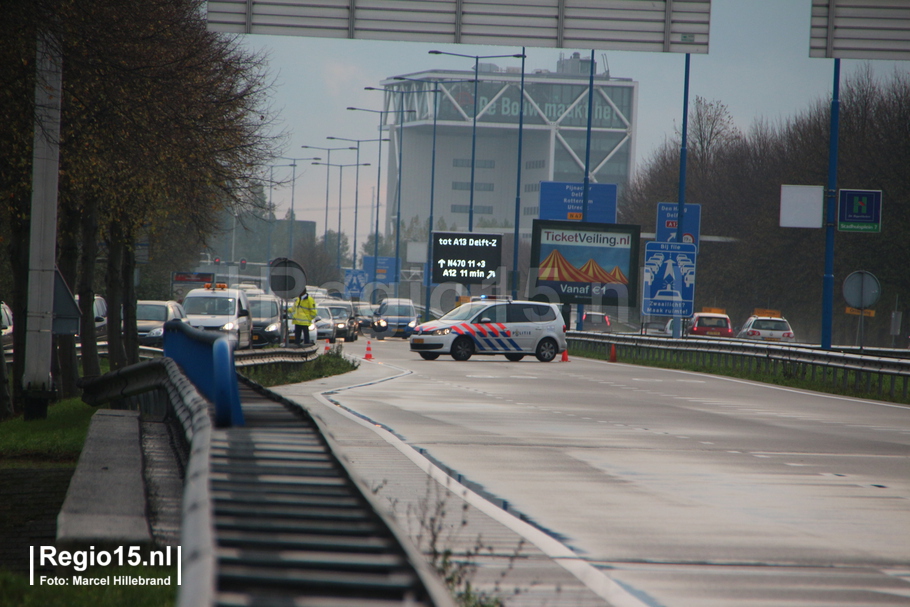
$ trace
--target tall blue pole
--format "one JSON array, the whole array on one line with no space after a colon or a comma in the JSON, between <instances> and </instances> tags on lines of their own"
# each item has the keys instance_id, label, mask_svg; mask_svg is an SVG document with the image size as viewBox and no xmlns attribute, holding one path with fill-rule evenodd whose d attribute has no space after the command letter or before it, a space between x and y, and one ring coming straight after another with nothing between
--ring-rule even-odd
<instances>
[{"instance_id":1,"label":"tall blue pole","mask_svg":"<svg viewBox=\"0 0 910 607\"><path fill-rule=\"evenodd\" d=\"M381 166L382 129L385 112L379 112L380 116L379 133L379 145L377 163L376 207L374 241L374 256L373 261L374 265L373 282L378 282L379 224L380 202ZM374 288L374 293L377 291Z\"/></svg>"},{"instance_id":2,"label":"tall blue pole","mask_svg":"<svg viewBox=\"0 0 910 607\"><path fill-rule=\"evenodd\" d=\"M476 150L477 107L478 83L478 77L479 57L475 57L474 76L473 122L472 127L471 173L470 178L469 209L469 214L468 231L473 233L474 200L475 178Z\"/></svg>"},{"instance_id":3,"label":"tall blue pole","mask_svg":"<svg viewBox=\"0 0 910 607\"><path fill-rule=\"evenodd\" d=\"M589 198L590 178L590 160L592 133L593 100L594 84L594 50L592 50L589 74L588 109L587 118L586 141L586 149L583 186L582 222L587 221L587 211Z\"/></svg>"},{"instance_id":4,"label":"tall blue pole","mask_svg":"<svg viewBox=\"0 0 910 607\"><path fill-rule=\"evenodd\" d=\"M399 105L398 144L398 170L396 224L395 267L395 285L394 292L396 299L399 295L399 289L401 276L400 267L400 240L401 218L402 163L403 129L403 94L399 93Z\"/></svg>"},{"instance_id":5,"label":"tall blue pole","mask_svg":"<svg viewBox=\"0 0 910 607\"><path fill-rule=\"evenodd\" d=\"M359 192L359 170L360 162L359 158L360 146L361 141L357 141L356 163L355 176L355 195L354 218L352 257L352 269L357 270L357 234L358 214Z\"/></svg>"},{"instance_id":6,"label":"tall blue pole","mask_svg":"<svg viewBox=\"0 0 910 607\"><path fill-rule=\"evenodd\" d=\"M682 128L680 155L680 168L678 192L677 225L676 243L682 243L684 233L683 222L685 210L686 167L687 159L687 133L690 66L690 54L686 53L685 60L684 93ZM674 313L673 332L673 337L678 338L681 334L681 319Z\"/></svg>"},{"instance_id":7,"label":"tall blue pole","mask_svg":"<svg viewBox=\"0 0 910 607\"><path fill-rule=\"evenodd\" d=\"M432 252L434 213L435 171L438 103L438 94L440 90L437 83L433 90L433 138L431 162L431 186L430 203L428 227L428 243L426 273L425 311L424 322L429 322L430 318L430 307L431 299L430 294L432 282Z\"/></svg>"},{"instance_id":8,"label":"tall blue pole","mask_svg":"<svg viewBox=\"0 0 910 607\"><path fill-rule=\"evenodd\" d=\"M582 222L587 221L587 210L589 201L590 179L590 160L592 133L592 125L594 89L595 61L594 51L592 48L589 75L588 107L586 137L586 151L583 183L582 214ZM584 304L578 304L576 311L576 329L580 331L583 330L584 313Z\"/></svg>"},{"instance_id":9,"label":"tall blue pole","mask_svg":"<svg viewBox=\"0 0 910 607\"><path fill-rule=\"evenodd\" d=\"M516 198L515 205L515 219L513 243L512 293L513 299L517 299L518 283L519 274L518 269L519 245L520 234L519 230L520 218L521 182L523 130L524 100L525 64L525 47L522 47L522 56L519 115L518 147L517 156Z\"/></svg>"},{"instance_id":10,"label":"tall blue pole","mask_svg":"<svg viewBox=\"0 0 910 607\"><path fill-rule=\"evenodd\" d=\"M829 165L826 198L826 228L825 271L823 281L823 299L821 345L822 349L829 350L832 344L833 302L834 280L834 245L837 201L836 196L839 126L839 93L840 59L835 58L834 63L833 94L832 94L829 141Z\"/></svg>"},{"instance_id":11,"label":"tall blue pole","mask_svg":"<svg viewBox=\"0 0 910 607\"><path fill-rule=\"evenodd\" d=\"M344 165L338 165L339 171L339 197L338 220L337 246L336 265L337 270L340 272L341 266L341 244L340 240L341 232L342 208L342 194L343 172Z\"/></svg>"}]
</instances>

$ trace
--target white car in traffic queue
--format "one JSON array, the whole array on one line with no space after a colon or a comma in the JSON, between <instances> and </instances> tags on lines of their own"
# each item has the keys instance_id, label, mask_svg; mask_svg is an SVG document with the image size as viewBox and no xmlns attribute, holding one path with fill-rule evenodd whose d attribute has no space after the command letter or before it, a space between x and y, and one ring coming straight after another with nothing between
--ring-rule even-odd
<instances>
[{"instance_id":1,"label":"white car in traffic queue","mask_svg":"<svg viewBox=\"0 0 910 607\"><path fill-rule=\"evenodd\" d=\"M208 284L203 288L191 289L184 299L183 306L186 316L186 320L192 327L207 331L219 331L230 337L235 343L237 349L252 348L252 320L249 301L245 292L239 289L229 289L225 283Z\"/></svg>"},{"instance_id":2,"label":"white car in traffic queue","mask_svg":"<svg viewBox=\"0 0 910 607\"><path fill-rule=\"evenodd\" d=\"M504 355L509 361L518 361L527 355L535 355L540 362L549 362L566 349L566 327L556 305L547 303L530 301L482 300L463 304L437 320L431 321L417 326L410 338L410 348L426 360L433 360L446 353L458 361L466 361L473 355Z\"/></svg>"}]
</instances>

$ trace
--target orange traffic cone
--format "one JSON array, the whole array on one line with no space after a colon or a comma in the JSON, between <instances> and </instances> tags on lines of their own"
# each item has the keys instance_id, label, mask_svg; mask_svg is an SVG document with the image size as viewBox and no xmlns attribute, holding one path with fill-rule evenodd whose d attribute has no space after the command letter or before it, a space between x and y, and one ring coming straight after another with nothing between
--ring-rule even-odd
<instances>
[{"instance_id":1,"label":"orange traffic cone","mask_svg":"<svg viewBox=\"0 0 910 607\"><path fill-rule=\"evenodd\" d=\"M324 354L329 354L330 352L330 343L329 339L326 339L325 341L325 345Z\"/></svg>"},{"instance_id":2,"label":"orange traffic cone","mask_svg":"<svg viewBox=\"0 0 910 607\"><path fill-rule=\"evenodd\" d=\"M364 360L373 360L373 357L371 347L371 343L369 339L366 346L366 353L364 357Z\"/></svg>"},{"instance_id":3,"label":"orange traffic cone","mask_svg":"<svg viewBox=\"0 0 910 607\"><path fill-rule=\"evenodd\" d=\"M569 362L568 349L566 348L562 353L561 362Z\"/></svg>"},{"instance_id":4,"label":"orange traffic cone","mask_svg":"<svg viewBox=\"0 0 910 607\"><path fill-rule=\"evenodd\" d=\"M616 348L615 344L611 344L609 361L614 363L618 361L617 360Z\"/></svg>"}]
</instances>

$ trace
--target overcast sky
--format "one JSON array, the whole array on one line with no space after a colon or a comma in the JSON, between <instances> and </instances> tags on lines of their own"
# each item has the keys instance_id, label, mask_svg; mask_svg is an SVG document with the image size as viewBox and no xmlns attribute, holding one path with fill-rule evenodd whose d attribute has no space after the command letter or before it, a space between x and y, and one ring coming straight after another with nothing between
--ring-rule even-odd
<instances>
[{"instance_id":1,"label":"overcast sky","mask_svg":"<svg viewBox=\"0 0 910 607\"><path fill-rule=\"evenodd\" d=\"M325 139L329 136L362 139L377 138L378 114L348 111L347 106L381 109L382 93L363 90L391 76L435 69L473 70L473 59L428 55L431 48L474 56L519 53L520 47L421 44L256 35L246 35L243 42L249 49L266 53L274 86L272 102L288 141L282 156L294 157L323 156L325 152L304 149L300 146L339 147L345 143ZM712 0L709 55L691 55L690 80L690 105L696 96L724 103L739 127L745 131L760 117L776 123L808 108L814 101L831 96L834 60L808 58L811 0ZM637 157L638 166L681 124L685 54L596 51L599 73L605 54L612 77L631 78L639 83ZM323 233L326 202L326 167L299 163L294 205L298 218L317 221L317 234ZM361 162L373 163L360 172L358 247L369 231L371 199L376 181L376 143L361 144ZM527 49L526 70L545 69L554 71L560 54L567 56L576 51L588 58L591 49ZM341 231L353 235L354 168L344 170ZM329 229L337 229L338 205L338 168L332 168L329 184ZM275 188L272 194L281 218L290 204L290 186ZM876 72L888 76L895 68L910 72L910 62L873 62ZM355 152L333 152L332 163L355 163ZM842 82L854 72L860 61L842 61ZM520 59L490 60L502 67L520 67ZM275 168L275 178L289 179L290 168ZM384 143L383 164L388 149ZM385 199L382 191L383 216Z\"/></svg>"}]
</instances>

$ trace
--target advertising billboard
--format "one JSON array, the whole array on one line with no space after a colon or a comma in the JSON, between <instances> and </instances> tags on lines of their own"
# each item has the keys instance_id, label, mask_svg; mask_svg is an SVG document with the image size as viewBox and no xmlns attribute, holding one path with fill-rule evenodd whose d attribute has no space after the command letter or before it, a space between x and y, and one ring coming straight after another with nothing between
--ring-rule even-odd
<instances>
[{"instance_id":1,"label":"advertising billboard","mask_svg":"<svg viewBox=\"0 0 910 607\"><path fill-rule=\"evenodd\" d=\"M565 221L534 220L533 225L531 260L531 297L575 304L631 306L637 305L640 225L585 223Z\"/></svg>"}]
</instances>

